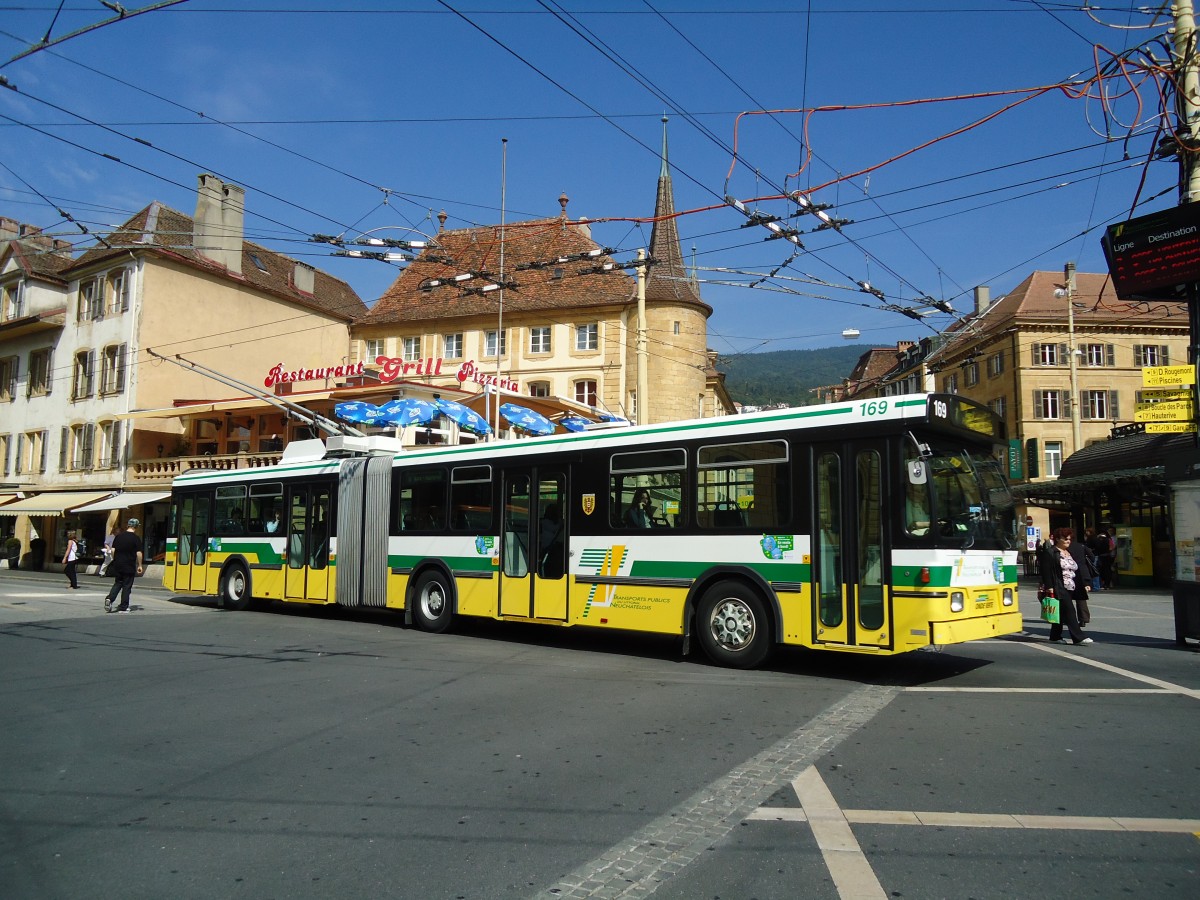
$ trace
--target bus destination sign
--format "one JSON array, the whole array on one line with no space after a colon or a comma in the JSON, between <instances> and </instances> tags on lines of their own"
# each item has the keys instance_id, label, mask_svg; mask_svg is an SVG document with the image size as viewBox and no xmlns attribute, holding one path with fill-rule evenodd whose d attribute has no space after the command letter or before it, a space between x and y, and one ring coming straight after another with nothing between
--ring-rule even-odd
<instances>
[{"instance_id":1,"label":"bus destination sign","mask_svg":"<svg viewBox=\"0 0 1200 900\"><path fill-rule=\"evenodd\" d=\"M1119 297L1150 294L1166 298L1174 295L1170 289L1189 282L1200 282L1200 204L1191 203L1109 226L1101 241L1115 289Z\"/></svg>"}]
</instances>

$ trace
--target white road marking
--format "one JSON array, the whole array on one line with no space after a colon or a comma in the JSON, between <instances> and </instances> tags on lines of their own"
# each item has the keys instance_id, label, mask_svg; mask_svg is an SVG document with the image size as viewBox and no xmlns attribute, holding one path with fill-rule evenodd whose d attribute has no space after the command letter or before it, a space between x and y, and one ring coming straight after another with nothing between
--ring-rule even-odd
<instances>
[{"instance_id":1,"label":"white road marking","mask_svg":"<svg viewBox=\"0 0 1200 900\"><path fill-rule=\"evenodd\" d=\"M1185 819L1028 815L889 810L848 810L841 811L848 824L948 827L1102 831L1137 833L1200 833L1200 819ZM761 807L747 817L747 821L772 821L803 823L811 821L805 809L772 807Z\"/></svg>"},{"instance_id":2,"label":"white road marking","mask_svg":"<svg viewBox=\"0 0 1200 900\"><path fill-rule=\"evenodd\" d=\"M884 898L888 896L882 887L853 834L845 816L815 767L810 766L795 779L792 784L840 897L844 900L865 900L869 898Z\"/></svg>"},{"instance_id":3,"label":"white road marking","mask_svg":"<svg viewBox=\"0 0 1200 900\"><path fill-rule=\"evenodd\" d=\"M1055 646L1049 646L1037 643L1030 643L1027 645L1043 652L1051 653L1076 662L1126 677L1132 680L1154 685L1163 690L1200 700L1200 690L1192 689L1105 663L1080 655L1078 651L1070 653L1064 651Z\"/></svg>"}]
</instances>

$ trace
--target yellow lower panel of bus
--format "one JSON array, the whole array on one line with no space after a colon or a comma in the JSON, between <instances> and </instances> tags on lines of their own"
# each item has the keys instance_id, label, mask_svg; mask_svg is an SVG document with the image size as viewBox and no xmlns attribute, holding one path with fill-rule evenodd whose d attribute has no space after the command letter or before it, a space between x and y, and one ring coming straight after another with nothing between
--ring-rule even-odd
<instances>
[{"instance_id":1,"label":"yellow lower panel of bus","mask_svg":"<svg viewBox=\"0 0 1200 900\"><path fill-rule=\"evenodd\" d=\"M930 642L938 645L959 643L972 640L978 640L1022 631L1023 621L1020 611L1013 611L983 618L972 618L946 622L931 622Z\"/></svg>"}]
</instances>

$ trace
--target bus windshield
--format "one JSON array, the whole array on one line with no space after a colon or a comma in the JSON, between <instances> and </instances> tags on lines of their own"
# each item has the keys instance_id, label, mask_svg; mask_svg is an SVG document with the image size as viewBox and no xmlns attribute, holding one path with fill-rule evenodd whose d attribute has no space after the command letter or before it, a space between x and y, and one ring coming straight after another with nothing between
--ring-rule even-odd
<instances>
[{"instance_id":1,"label":"bus windshield","mask_svg":"<svg viewBox=\"0 0 1200 900\"><path fill-rule=\"evenodd\" d=\"M1014 545L1012 527L1014 502L998 462L989 456L936 446L930 455L919 459L910 456L907 469L908 531L915 537L930 537L935 543L963 548L1010 550Z\"/></svg>"}]
</instances>

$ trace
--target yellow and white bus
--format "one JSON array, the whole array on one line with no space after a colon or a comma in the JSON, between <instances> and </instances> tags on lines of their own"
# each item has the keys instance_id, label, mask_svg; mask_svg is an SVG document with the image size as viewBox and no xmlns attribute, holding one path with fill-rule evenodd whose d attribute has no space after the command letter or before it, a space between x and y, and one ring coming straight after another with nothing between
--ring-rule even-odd
<instances>
[{"instance_id":1,"label":"yellow and white bus","mask_svg":"<svg viewBox=\"0 0 1200 900\"><path fill-rule=\"evenodd\" d=\"M164 584L176 593L218 596L226 609L268 601L396 609L420 629L442 633L458 615L682 636L685 654L694 638L713 662L734 667L758 666L779 645L886 655L1020 631L1012 500L998 458L1004 447L1003 422L990 410L959 396L932 394L873 399L700 420L461 446L438 446L377 455L336 456L318 442L293 443L277 466L245 471L192 470L175 479Z\"/></svg>"}]
</instances>

